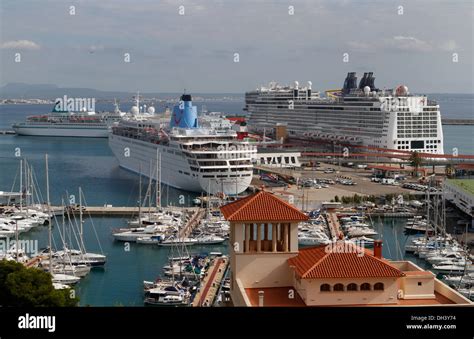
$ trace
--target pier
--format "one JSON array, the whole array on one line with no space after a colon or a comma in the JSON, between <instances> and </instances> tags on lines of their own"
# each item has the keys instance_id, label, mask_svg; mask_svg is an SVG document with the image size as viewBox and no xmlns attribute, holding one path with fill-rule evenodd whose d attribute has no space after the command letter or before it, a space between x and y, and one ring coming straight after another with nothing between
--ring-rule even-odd
<instances>
[{"instance_id":1,"label":"pier","mask_svg":"<svg viewBox=\"0 0 474 339\"><path fill-rule=\"evenodd\" d=\"M195 211L192 217L187 223L181 230L179 234L179 238L187 238L191 233L194 228L200 224L200 222L205 215L206 210L201 208L195 208Z\"/></svg>"},{"instance_id":2,"label":"pier","mask_svg":"<svg viewBox=\"0 0 474 339\"><path fill-rule=\"evenodd\" d=\"M206 307L213 306L214 301L216 297L225 274L229 261L228 257L219 257L215 259L214 258L213 262L210 266L206 275L202 281L200 290L196 294L192 304L193 307Z\"/></svg>"},{"instance_id":3,"label":"pier","mask_svg":"<svg viewBox=\"0 0 474 339\"><path fill-rule=\"evenodd\" d=\"M332 239L339 239L339 235L342 234L342 233L339 221L337 216L336 213L330 212L331 213L327 213L326 217L328 224L329 230L331 234Z\"/></svg>"}]
</instances>

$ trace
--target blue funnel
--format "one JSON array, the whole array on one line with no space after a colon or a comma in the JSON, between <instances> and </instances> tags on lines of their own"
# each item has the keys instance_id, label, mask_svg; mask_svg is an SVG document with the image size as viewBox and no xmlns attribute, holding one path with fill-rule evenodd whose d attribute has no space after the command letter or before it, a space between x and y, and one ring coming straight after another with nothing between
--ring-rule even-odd
<instances>
[{"instance_id":1,"label":"blue funnel","mask_svg":"<svg viewBox=\"0 0 474 339\"><path fill-rule=\"evenodd\" d=\"M170 123L170 127L191 128L198 128L198 124L197 107L192 105L191 95L187 94L183 94L178 105L174 106Z\"/></svg>"}]
</instances>

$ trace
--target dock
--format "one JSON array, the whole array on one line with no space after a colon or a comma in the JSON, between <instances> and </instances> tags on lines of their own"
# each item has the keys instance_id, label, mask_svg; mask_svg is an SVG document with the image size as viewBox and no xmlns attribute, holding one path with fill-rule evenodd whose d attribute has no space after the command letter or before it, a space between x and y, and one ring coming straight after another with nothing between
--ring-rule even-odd
<instances>
[{"instance_id":1,"label":"dock","mask_svg":"<svg viewBox=\"0 0 474 339\"><path fill-rule=\"evenodd\" d=\"M201 208L194 209L196 209L193 215L186 225L181 229L179 234L179 238L187 238L191 233L193 229L199 225L201 220L205 216L206 210Z\"/></svg>"},{"instance_id":2,"label":"dock","mask_svg":"<svg viewBox=\"0 0 474 339\"><path fill-rule=\"evenodd\" d=\"M136 206L133 207L129 206L92 206L88 206L83 208L83 215L100 216L125 216L138 215L140 209ZM142 207L141 210L142 213L149 213L147 212L155 213L167 208L147 207ZM199 208L193 207L183 207L173 206L172 209L175 210L196 210ZM76 208L70 208L69 213L75 214L79 214L80 211L78 207Z\"/></svg>"},{"instance_id":3,"label":"dock","mask_svg":"<svg viewBox=\"0 0 474 339\"><path fill-rule=\"evenodd\" d=\"M418 214L417 213L411 212L370 212L366 214L369 215L372 217L381 217L400 218L411 218Z\"/></svg>"},{"instance_id":4,"label":"dock","mask_svg":"<svg viewBox=\"0 0 474 339\"><path fill-rule=\"evenodd\" d=\"M446 118L442 118L442 124L445 125L474 125L474 119L458 119Z\"/></svg>"},{"instance_id":5,"label":"dock","mask_svg":"<svg viewBox=\"0 0 474 339\"><path fill-rule=\"evenodd\" d=\"M217 257L213 262L209 268L207 273L201 283L201 287L195 296L192 305L194 307L208 307L212 306L216 297L225 274L227 267L229 263L229 258L225 257Z\"/></svg>"},{"instance_id":6,"label":"dock","mask_svg":"<svg viewBox=\"0 0 474 339\"><path fill-rule=\"evenodd\" d=\"M340 234L342 234L342 232L338 218L336 214L337 213L327 213L327 220L329 229L331 236L332 239L339 239Z\"/></svg>"}]
</instances>

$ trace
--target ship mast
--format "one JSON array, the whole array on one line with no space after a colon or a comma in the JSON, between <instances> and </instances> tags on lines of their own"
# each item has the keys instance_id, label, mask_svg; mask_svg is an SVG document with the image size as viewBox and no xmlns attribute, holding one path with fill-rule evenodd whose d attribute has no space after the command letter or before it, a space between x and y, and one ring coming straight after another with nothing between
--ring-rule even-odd
<instances>
[{"instance_id":1,"label":"ship mast","mask_svg":"<svg viewBox=\"0 0 474 339\"><path fill-rule=\"evenodd\" d=\"M157 160L156 158L157 163L156 170L156 195L155 200L156 206L157 208L161 208L161 152L160 154L158 147L156 152L157 156Z\"/></svg>"},{"instance_id":2,"label":"ship mast","mask_svg":"<svg viewBox=\"0 0 474 339\"><path fill-rule=\"evenodd\" d=\"M138 209L139 227L140 227L142 223L141 218L141 206L142 188L142 181L141 166L141 162L139 165L139 192Z\"/></svg>"},{"instance_id":3,"label":"ship mast","mask_svg":"<svg viewBox=\"0 0 474 339\"><path fill-rule=\"evenodd\" d=\"M24 211L23 210L23 177L22 179L23 173L23 161L24 160L20 159L20 212Z\"/></svg>"},{"instance_id":4,"label":"ship mast","mask_svg":"<svg viewBox=\"0 0 474 339\"><path fill-rule=\"evenodd\" d=\"M49 272L52 273L52 226L51 211L50 198L49 181L49 177L48 158L48 154L45 154L45 160L46 182L46 193L48 216L48 231L49 253Z\"/></svg>"}]
</instances>

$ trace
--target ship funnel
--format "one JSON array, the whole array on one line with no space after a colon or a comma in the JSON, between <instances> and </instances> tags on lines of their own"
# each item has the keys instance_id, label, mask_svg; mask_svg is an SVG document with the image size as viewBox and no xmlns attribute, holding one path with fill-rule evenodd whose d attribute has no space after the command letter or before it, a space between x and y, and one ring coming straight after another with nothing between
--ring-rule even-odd
<instances>
[{"instance_id":1,"label":"ship funnel","mask_svg":"<svg viewBox=\"0 0 474 339\"><path fill-rule=\"evenodd\" d=\"M373 92L374 89L375 91L375 86L374 81L375 83L375 77L373 76L373 72L369 72L366 84L366 86L369 86Z\"/></svg>"},{"instance_id":2,"label":"ship funnel","mask_svg":"<svg viewBox=\"0 0 474 339\"><path fill-rule=\"evenodd\" d=\"M347 76L344 83L343 92L345 94L349 93L351 89L356 88L357 88L357 77L354 75L357 73L353 72L349 72L347 75Z\"/></svg>"},{"instance_id":3,"label":"ship funnel","mask_svg":"<svg viewBox=\"0 0 474 339\"><path fill-rule=\"evenodd\" d=\"M179 104L174 106L172 114L170 123L170 127L191 128L198 128L198 124L197 107L192 105L192 99L191 95L187 94L183 94L180 99Z\"/></svg>"},{"instance_id":4,"label":"ship funnel","mask_svg":"<svg viewBox=\"0 0 474 339\"><path fill-rule=\"evenodd\" d=\"M349 88L352 89L357 89L357 79L356 74L357 73L353 72L351 74L351 80L349 84Z\"/></svg>"},{"instance_id":5,"label":"ship funnel","mask_svg":"<svg viewBox=\"0 0 474 339\"><path fill-rule=\"evenodd\" d=\"M366 72L365 72L361 80L360 80L358 88L362 90L366 85L368 73Z\"/></svg>"}]
</instances>

